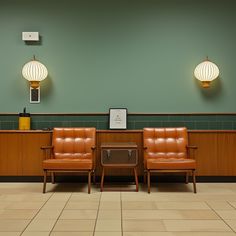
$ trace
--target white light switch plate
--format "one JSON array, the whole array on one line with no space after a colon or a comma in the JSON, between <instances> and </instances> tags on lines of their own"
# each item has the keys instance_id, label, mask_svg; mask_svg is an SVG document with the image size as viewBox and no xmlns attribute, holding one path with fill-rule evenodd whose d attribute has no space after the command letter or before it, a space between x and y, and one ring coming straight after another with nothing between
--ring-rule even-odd
<instances>
[{"instance_id":1,"label":"white light switch plate","mask_svg":"<svg viewBox=\"0 0 236 236\"><path fill-rule=\"evenodd\" d=\"M34 88L30 87L30 103L40 103L40 87L36 88Z\"/></svg>"},{"instance_id":2,"label":"white light switch plate","mask_svg":"<svg viewBox=\"0 0 236 236\"><path fill-rule=\"evenodd\" d=\"M39 32L22 32L22 40L25 41L39 41Z\"/></svg>"}]
</instances>

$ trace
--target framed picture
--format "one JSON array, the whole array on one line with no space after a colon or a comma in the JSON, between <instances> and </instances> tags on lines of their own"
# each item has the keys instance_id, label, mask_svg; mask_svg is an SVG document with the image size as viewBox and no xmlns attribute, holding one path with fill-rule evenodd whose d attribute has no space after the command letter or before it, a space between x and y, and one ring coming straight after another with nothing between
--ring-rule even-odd
<instances>
[{"instance_id":1,"label":"framed picture","mask_svg":"<svg viewBox=\"0 0 236 236\"><path fill-rule=\"evenodd\" d=\"M125 108L110 108L109 111L109 129L127 129L127 109Z\"/></svg>"}]
</instances>

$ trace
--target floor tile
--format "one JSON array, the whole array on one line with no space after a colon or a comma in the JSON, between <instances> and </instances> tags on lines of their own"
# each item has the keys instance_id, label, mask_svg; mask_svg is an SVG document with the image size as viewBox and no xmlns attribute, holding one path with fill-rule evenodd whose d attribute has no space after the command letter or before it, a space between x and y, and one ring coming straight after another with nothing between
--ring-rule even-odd
<instances>
[{"instance_id":1,"label":"floor tile","mask_svg":"<svg viewBox=\"0 0 236 236\"><path fill-rule=\"evenodd\" d=\"M34 232L40 232L44 231L46 232L51 231L54 226L56 222L56 220L48 219L35 219L31 222L30 223L25 230L27 233L27 231Z\"/></svg>"},{"instance_id":2,"label":"floor tile","mask_svg":"<svg viewBox=\"0 0 236 236\"><path fill-rule=\"evenodd\" d=\"M218 210L233 210L234 208L234 207L230 205L227 201L207 201L207 203L211 209Z\"/></svg>"},{"instance_id":3,"label":"floor tile","mask_svg":"<svg viewBox=\"0 0 236 236\"><path fill-rule=\"evenodd\" d=\"M121 220L121 211L119 210L99 210L98 215L98 220Z\"/></svg>"},{"instance_id":4,"label":"floor tile","mask_svg":"<svg viewBox=\"0 0 236 236\"><path fill-rule=\"evenodd\" d=\"M96 231L94 235L95 236L122 236L122 232L110 232L112 231L108 232L98 232Z\"/></svg>"},{"instance_id":5,"label":"floor tile","mask_svg":"<svg viewBox=\"0 0 236 236\"><path fill-rule=\"evenodd\" d=\"M99 201L68 201L65 207L66 210L72 209L77 210L75 209L93 210L97 210L99 206Z\"/></svg>"},{"instance_id":6,"label":"floor tile","mask_svg":"<svg viewBox=\"0 0 236 236\"><path fill-rule=\"evenodd\" d=\"M49 199L52 195L51 193L49 194L43 194L43 195L42 197L42 193L39 192L38 194L32 194L26 195L24 196L22 201L20 202L43 202L41 201L45 202L49 200Z\"/></svg>"},{"instance_id":7,"label":"floor tile","mask_svg":"<svg viewBox=\"0 0 236 236\"><path fill-rule=\"evenodd\" d=\"M62 211L60 210L43 210L45 209L41 210L36 216L35 219L57 219L60 215Z\"/></svg>"},{"instance_id":8,"label":"floor tile","mask_svg":"<svg viewBox=\"0 0 236 236\"><path fill-rule=\"evenodd\" d=\"M104 201L108 201L110 202L113 201L111 202L115 201L119 201L120 203L121 197L119 192L103 192L101 196L101 197L100 201L102 202Z\"/></svg>"},{"instance_id":9,"label":"floor tile","mask_svg":"<svg viewBox=\"0 0 236 236\"><path fill-rule=\"evenodd\" d=\"M172 201L168 201L166 202L155 202L157 209L171 209L175 210L190 209L196 210L203 209L210 209L210 207L204 202L188 202L178 201L180 202Z\"/></svg>"},{"instance_id":10,"label":"floor tile","mask_svg":"<svg viewBox=\"0 0 236 236\"><path fill-rule=\"evenodd\" d=\"M220 217L212 210L178 210L179 213L182 217L182 219L201 219L205 220L210 219L220 219Z\"/></svg>"},{"instance_id":11,"label":"floor tile","mask_svg":"<svg viewBox=\"0 0 236 236\"><path fill-rule=\"evenodd\" d=\"M165 226L168 232L169 231L231 231L227 224L220 220L163 220Z\"/></svg>"},{"instance_id":12,"label":"floor tile","mask_svg":"<svg viewBox=\"0 0 236 236\"><path fill-rule=\"evenodd\" d=\"M231 201L228 203L236 209L236 201Z\"/></svg>"},{"instance_id":13,"label":"floor tile","mask_svg":"<svg viewBox=\"0 0 236 236\"><path fill-rule=\"evenodd\" d=\"M126 201L122 201L122 209L125 210L137 210L135 209L144 210L155 210L155 209L157 210L158 208L155 202L151 201L147 202L143 201L132 201L134 202Z\"/></svg>"},{"instance_id":14,"label":"floor tile","mask_svg":"<svg viewBox=\"0 0 236 236\"><path fill-rule=\"evenodd\" d=\"M26 235L39 236L49 235L56 236L70 235L85 236L178 236L231 236L236 235L236 183L197 183L198 193L194 195L191 185L187 186L185 184L171 183L153 183L153 190L150 195L146 191L146 186L140 184L140 188L139 192L131 191L108 191L100 192L99 186L92 186L92 194L87 194L87 184L48 184L46 194L42 194L42 183L0 183L0 235L7 236Z\"/></svg>"},{"instance_id":15,"label":"floor tile","mask_svg":"<svg viewBox=\"0 0 236 236\"><path fill-rule=\"evenodd\" d=\"M125 232L124 231L123 236L159 236L157 235L164 236L175 236L170 232Z\"/></svg>"},{"instance_id":16,"label":"floor tile","mask_svg":"<svg viewBox=\"0 0 236 236\"><path fill-rule=\"evenodd\" d=\"M129 220L130 219L146 219L144 220L153 219L219 219L219 218L213 211L209 210L123 210L123 219Z\"/></svg>"},{"instance_id":17,"label":"floor tile","mask_svg":"<svg viewBox=\"0 0 236 236\"><path fill-rule=\"evenodd\" d=\"M191 236L235 236L235 233L231 232L191 232ZM189 232L173 232L173 236L189 236Z\"/></svg>"},{"instance_id":18,"label":"floor tile","mask_svg":"<svg viewBox=\"0 0 236 236\"><path fill-rule=\"evenodd\" d=\"M20 236L21 234L21 232L0 232L0 236Z\"/></svg>"},{"instance_id":19,"label":"floor tile","mask_svg":"<svg viewBox=\"0 0 236 236\"><path fill-rule=\"evenodd\" d=\"M58 220L53 230L54 231L60 231L64 232L65 231L87 231L89 232L94 231L95 221L96 220Z\"/></svg>"},{"instance_id":20,"label":"floor tile","mask_svg":"<svg viewBox=\"0 0 236 236\"><path fill-rule=\"evenodd\" d=\"M236 220L236 210L216 210L216 213L223 219L229 219Z\"/></svg>"},{"instance_id":21,"label":"floor tile","mask_svg":"<svg viewBox=\"0 0 236 236\"><path fill-rule=\"evenodd\" d=\"M50 234L50 232L31 232L25 231L25 233L24 231L22 235L21 233L21 236L49 236Z\"/></svg>"},{"instance_id":22,"label":"floor tile","mask_svg":"<svg viewBox=\"0 0 236 236\"><path fill-rule=\"evenodd\" d=\"M121 231L121 221L119 220L97 220L96 225L95 231L112 231L110 232L115 231Z\"/></svg>"},{"instance_id":23,"label":"floor tile","mask_svg":"<svg viewBox=\"0 0 236 236\"><path fill-rule=\"evenodd\" d=\"M68 232L53 232L49 235L52 236L93 236L93 232L78 232L80 231L74 232L70 232L66 231Z\"/></svg>"},{"instance_id":24,"label":"floor tile","mask_svg":"<svg viewBox=\"0 0 236 236\"><path fill-rule=\"evenodd\" d=\"M87 194L89 193L73 193L69 200L70 201L72 202L73 201L85 202L96 201L100 201L100 199L101 193L100 193L94 192L96 193Z\"/></svg>"},{"instance_id":25,"label":"floor tile","mask_svg":"<svg viewBox=\"0 0 236 236\"><path fill-rule=\"evenodd\" d=\"M124 231L123 236L190 236L190 232L125 232ZM231 232L191 232L191 236L235 236L235 233Z\"/></svg>"},{"instance_id":26,"label":"floor tile","mask_svg":"<svg viewBox=\"0 0 236 236\"><path fill-rule=\"evenodd\" d=\"M2 219L1 221L0 219L0 232L6 231L15 232L13 231L18 232L19 232L23 231L28 224L29 224L30 220L6 220Z\"/></svg>"},{"instance_id":27,"label":"floor tile","mask_svg":"<svg viewBox=\"0 0 236 236\"><path fill-rule=\"evenodd\" d=\"M132 201L141 202L139 201L144 202L152 201L157 201L158 197L157 199L153 194L149 194L142 192L138 192L138 194L135 192L122 192L121 195L121 199L123 203L123 201L130 202L134 202ZM166 199L166 196L163 198Z\"/></svg>"},{"instance_id":28,"label":"floor tile","mask_svg":"<svg viewBox=\"0 0 236 236\"><path fill-rule=\"evenodd\" d=\"M92 219L96 219L97 217L97 210L64 210L60 216L60 219L89 219L87 220Z\"/></svg>"},{"instance_id":29,"label":"floor tile","mask_svg":"<svg viewBox=\"0 0 236 236\"><path fill-rule=\"evenodd\" d=\"M12 203L13 204L19 205L17 201L17 203L9 201L3 200L0 199L0 201L3 201L1 202L0 203L0 210L6 209L10 209L8 208L11 207Z\"/></svg>"},{"instance_id":30,"label":"floor tile","mask_svg":"<svg viewBox=\"0 0 236 236\"><path fill-rule=\"evenodd\" d=\"M236 220L225 220L226 223L230 226L232 230L236 233Z\"/></svg>"},{"instance_id":31,"label":"floor tile","mask_svg":"<svg viewBox=\"0 0 236 236\"><path fill-rule=\"evenodd\" d=\"M72 194L73 193L69 193L65 192L66 193L54 193L50 199L49 198L49 202L65 201L68 201Z\"/></svg>"},{"instance_id":32,"label":"floor tile","mask_svg":"<svg viewBox=\"0 0 236 236\"><path fill-rule=\"evenodd\" d=\"M126 232L130 231L134 232L145 231L145 232L152 231L166 231L166 229L162 221L160 220L123 220L123 231Z\"/></svg>"},{"instance_id":33,"label":"floor tile","mask_svg":"<svg viewBox=\"0 0 236 236\"><path fill-rule=\"evenodd\" d=\"M35 209L38 210L44 206L45 202L36 201L34 202L21 202L20 204L18 203L12 203L5 208L7 209L11 209L12 211L12 209L16 210L17 208L17 210L21 209L24 210L22 209L27 210L31 210Z\"/></svg>"},{"instance_id":34,"label":"floor tile","mask_svg":"<svg viewBox=\"0 0 236 236\"><path fill-rule=\"evenodd\" d=\"M0 212L0 217L1 221L3 219L31 219L37 214L38 210L19 209L15 210L11 210L5 209Z\"/></svg>"},{"instance_id":35,"label":"floor tile","mask_svg":"<svg viewBox=\"0 0 236 236\"><path fill-rule=\"evenodd\" d=\"M47 202L43 205L43 206L41 210L61 210L66 206L67 202L65 201L58 201L52 202L54 201L49 201Z\"/></svg>"},{"instance_id":36,"label":"floor tile","mask_svg":"<svg viewBox=\"0 0 236 236\"><path fill-rule=\"evenodd\" d=\"M101 201L99 207L100 210L117 210L121 209L121 202L119 201Z\"/></svg>"}]
</instances>

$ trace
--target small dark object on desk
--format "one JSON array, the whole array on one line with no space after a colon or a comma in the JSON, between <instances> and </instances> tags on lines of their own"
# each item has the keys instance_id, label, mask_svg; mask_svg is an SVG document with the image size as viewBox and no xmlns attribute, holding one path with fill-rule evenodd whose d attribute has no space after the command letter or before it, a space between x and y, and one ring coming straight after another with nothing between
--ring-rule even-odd
<instances>
[{"instance_id":1,"label":"small dark object on desk","mask_svg":"<svg viewBox=\"0 0 236 236\"><path fill-rule=\"evenodd\" d=\"M52 128L42 128L43 131L48 131L52 130Z\"/></svg>"}]
</instances>

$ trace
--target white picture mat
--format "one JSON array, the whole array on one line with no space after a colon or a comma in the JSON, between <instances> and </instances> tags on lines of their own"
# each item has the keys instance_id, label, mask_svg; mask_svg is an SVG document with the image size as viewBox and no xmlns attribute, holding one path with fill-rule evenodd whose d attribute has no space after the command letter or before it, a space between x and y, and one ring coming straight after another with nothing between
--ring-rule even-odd
<instances>
[{"instance_id":1,"label":"white picture mat","mask_svg":"<svg viewBox=\"0 0 236 236\"><path fill-rule=\"evenodd\" d=\"M127 109L121 108L111 108L109 114L109 128L112 129L127 129Z\"/></svg>"}]
</instances>

